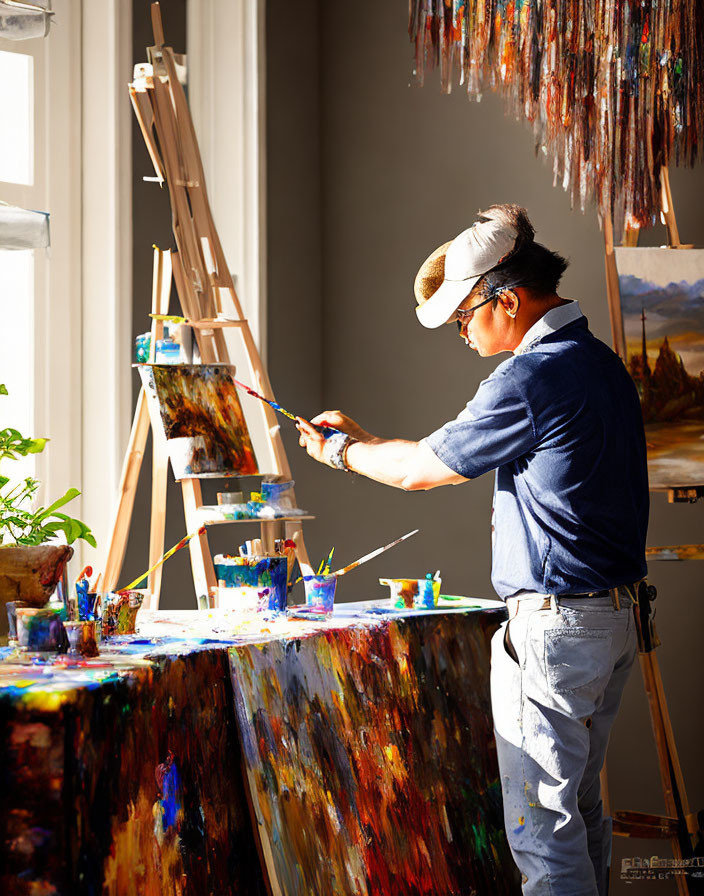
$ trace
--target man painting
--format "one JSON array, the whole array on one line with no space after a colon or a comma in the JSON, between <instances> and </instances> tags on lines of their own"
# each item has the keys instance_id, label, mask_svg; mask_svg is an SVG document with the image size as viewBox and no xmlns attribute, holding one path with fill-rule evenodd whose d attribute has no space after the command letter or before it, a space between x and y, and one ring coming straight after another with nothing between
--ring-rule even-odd
<instances>
[{"instance_id":1,"label":"man painting","mask_svg":"<svg viewBox=\"0 0 704 896\"><path fill-rule=\"evenodd\" d=\"M324 412L313 421L342 431L327 440L302 418L298 420L300 442L314 459L408 491L461 483L495 469L492 582L510 615L492 641L491 691L507 836L522 877L525 896L592 896L606 894L611 835L609 819L603 817L599 778L611 728L637 647L630 598L646 573L645 546L649 504L645 442L637 391L620 359L591 333L577 303L556 294L566 261L537 242L525 209L499 204L480 214L472 226L428 258L416 281L419 322L430 328L455 321L464 342L482 356L511 353L481 385L458 417L419 442L376 438L339 411Z\"/></svg>"}]
</instances>

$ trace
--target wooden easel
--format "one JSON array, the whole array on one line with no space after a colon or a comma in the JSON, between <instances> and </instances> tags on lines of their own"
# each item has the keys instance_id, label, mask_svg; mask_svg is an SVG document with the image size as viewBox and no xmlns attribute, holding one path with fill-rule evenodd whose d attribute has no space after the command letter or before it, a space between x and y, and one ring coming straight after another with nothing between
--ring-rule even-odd
<instances>
[{"instance_id":1,"label":"wooden easel","mask_svg":"<svg viewBox=\"0 0 704 896\"><path fill-rule=\"evenodd\" d=\"M152 299L152 314L167 314L172 272L183 314L194 331L202 364L230 363L230 349L224 331L232 332L237 359L245 369L240 375L265 397L273 399L271 385L241 308L210 210L201 158L187 101L177 75L177 57L165 43L159 3L152 3L151 12L155 46L147 49L150 62L130 86L131 101L159 183L166 182L170 193L173 229L178 252L163 252L155 248ZM119 496L103 574L103 589L114 590L120 574L128 537L136 489L150 424L145 388L140 390L119 486ZM150 567L163 555L168 461L165 438L152 427L153 445L149 563ZM202 533L189 541L190 557L197 599L210 605L217 586L207 535ZM265 403L258 403L252 412L261 416L274 474L280 480L292 479L275 412ZM273 551L274 538L282 537L296 541L299 564L307 573L309 565L298 518L260 522L264 550ZM180 480L187 532L196 532L203 523L201 485L198 478ZM158 610L161 582L161 567L148 577L148 596L143 605ZM153 318L151 330L151 352L163 332L163 322ZM223 301L228 305L228 317L223 310Z\"/></svg>"},{"instance_id":2,"label":"wooden easel","mask_svg":"<svg viewBox=\"0 0 704 896\"><path fill-rule=\"evenodd\" d=\"M699 833L698 815L691 813L655 649L660 643L653 624L651 603L655 598L655 588L642 582L634 609L638 646L638 657L647 698L657 753L666 812L665 816L629 811L610 812L606 764L601 772L601 791L606 814L612 814L614 835L633 838L670 840L674 857L678 859L693 858L692 837ZM614 251L613 226L610 216L603 220L607 291L614 349L626 364L627 355L620 303L618 276ZM693 248L680 242L667 170L663 167L661 174L662 216L667 230L669 247L679 249ZM702 891L701 886L683 875L675 875L678 893L682 896ZM638 228L626 228L622 245L636 247L638 242ZM657 557L658 552L666 549L649 548L649 555ZM686 546L667 548L672 553L682 549L686 551ZM681 499L670 493L670 501Z\"/></svg>"}]
</instances>

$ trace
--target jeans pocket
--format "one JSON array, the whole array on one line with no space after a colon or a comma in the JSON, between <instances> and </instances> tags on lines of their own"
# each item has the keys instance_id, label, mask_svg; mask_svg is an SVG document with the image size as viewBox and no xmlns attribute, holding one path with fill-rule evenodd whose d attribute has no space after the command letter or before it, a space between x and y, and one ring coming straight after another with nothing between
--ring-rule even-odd
<instances>
[{"instance_id":1,"label":"jeans pocket","mask_svg":"<svg viewBox=\"0 0 704 896\"><path fill-rule=\"evenodd\" d=\"M519 658L514 645L511 639L509 630L510 628L511 620L507 620L503 633L502 639L503 649L509 658L518 665L520 665Z\"/></svg>"},{"instance_id":2,"label":"jeans pocket","mask_svg":"<svg viewBox=\"0 0 704 896\"><path fill-rule=\"evenodd\" d=\"M612 672L612 631L570 627L563 629L554 629L545 631L545 663L548 681L554 692L565 694L589 694L595 696L600 687L606 684Z\"/></svg>"}]
</instances>

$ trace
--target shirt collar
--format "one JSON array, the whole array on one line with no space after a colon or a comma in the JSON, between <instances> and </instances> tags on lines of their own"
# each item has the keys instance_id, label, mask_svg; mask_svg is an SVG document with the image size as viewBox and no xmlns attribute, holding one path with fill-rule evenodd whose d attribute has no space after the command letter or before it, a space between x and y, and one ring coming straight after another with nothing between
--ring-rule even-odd
<instances>
[{"instance_id":1,"label":"shirt collar","mask_svg":"<svg viewBox=\"0 0 704 896\"><path fill-rule=\"evenodd\" d=\"M577 301L571 300L566 304L552 308L530 327L513 353L515 355L523 354L536 343L579 318L584 317Z\"/></svg>"}]
</instances>

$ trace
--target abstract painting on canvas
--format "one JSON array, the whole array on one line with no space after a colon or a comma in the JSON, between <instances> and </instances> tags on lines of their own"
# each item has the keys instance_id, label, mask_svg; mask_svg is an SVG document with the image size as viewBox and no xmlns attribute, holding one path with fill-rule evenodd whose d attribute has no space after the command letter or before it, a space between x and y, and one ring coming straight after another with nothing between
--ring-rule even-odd
<instances>
[{"instance_id":1,"label":"abstract painting on canvas","mask_svg":"<svg viewBox=\"0 0 704 896\"><path fill-rule=\"evenodd\" d=\"M250 475L258 473L258 465L235 386L232 380L235 369L228 365L139 365L140 374L146 391L153 425L163 427L175 479L219 477L234 475Z\"/></svg>"}]
</instances>

